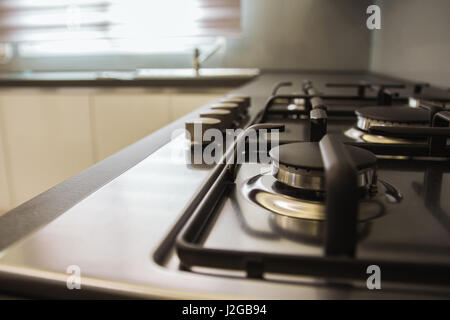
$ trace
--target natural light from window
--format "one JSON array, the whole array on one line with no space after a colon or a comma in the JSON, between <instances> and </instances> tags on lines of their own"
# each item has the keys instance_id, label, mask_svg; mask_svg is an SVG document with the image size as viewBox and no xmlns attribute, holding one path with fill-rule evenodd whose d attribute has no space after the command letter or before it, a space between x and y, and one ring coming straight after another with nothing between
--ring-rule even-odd
<instances>
[{"instance_id":1,"label":"natural light from window","mask_svg":"<svg viewBox=\"0 0 450 320\"><path fill-rule=\"evenodd\" d=\"M17 47L17 51L20 56L73 55L134 53L132 54L159 52L180 52L200 46L214 43L218 37L238 37L241 31L240 14L240 0L41 0L0 0L0 43L10 43Z\"/></svg>"}]
</instances>

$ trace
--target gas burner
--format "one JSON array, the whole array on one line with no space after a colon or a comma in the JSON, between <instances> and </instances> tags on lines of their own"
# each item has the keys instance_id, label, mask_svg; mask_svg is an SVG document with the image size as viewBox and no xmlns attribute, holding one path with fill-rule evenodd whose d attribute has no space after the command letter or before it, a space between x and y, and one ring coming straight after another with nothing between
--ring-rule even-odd
<instances>
[{"instance_id":1,"label":"gas burner","mask_svg":"<svg viewBox=\"0 0 450 320\"><path fill-rule=\"evenodd\" d=\"M243 185L241 189L246 199L267 210L282 216L297 219L315 221L324 221L326 217L326 206L325 202L326 196L324 181L324 168L318 143L314 142L303 142L282 145L274 148L269 152L272 159L272 173L261 174L248 179ZM402 196L394 187L383 181L377 180L375 166L377 159L370 151L351 146L346 146L359 172L358 178L359 194L360 201L359 205L358 222L365 222L382 215L384 211L383 202L387 201L392 203L399 202ZM288 226L297 225L291 221Z\"/></svg>"},{"instance_id":2,"label":"gas burner","mask_svg":"<svg viewBox=\"0 0 450 320\"><path fill-rule=\"evenodd\" d=\"M344 133L345 136L357 142L367 143L384 144L390 145L401 144L417 144L424 142L420 139L407 139L403 138L391 137L380 135L371 134L354 127L352 127L347 130Z\"/></svg>"},{"instance_id":3,"label":"gas burner","mask_svg":"<svg viewBox=\"0 0 450 320\"><path fill-rule=\"evenodd\" d=\"M246 181L243 185L241 189L245 197L250 201L267 210L280 215L293 218L317 221L324 221L326 218L325 194L321 193L310 193L281 184L271 174L260 174ZM383 182L379 181L377 184L377 190L384 190L373 194L361 192L358 217L358 221L364 222L383 215L384 210L382 198L390 202L399 202L401 199L401 195L394 187Z\"/></svg>"},{"instance_id":4,"label":"gas burner","mask_svg":"<svg viewBox=\"0 0 450 320\"><path fill-rule=\"evenodd\" d=\"M367 131L373 126L407 126L411 125L416 126L429 126L429 112L425 110L417 108L412 108L408 106L401 106L397 107L387 106L375 106L373 107L364 107L357 110L355 112L357 116L357 123L356 125L360 130Z\"/></svg>"},{"instance_id":5,"label":"gas burner","mask_svg":"<svg viewBox=\"0 0 450 320\"><path fill-rule=\"evenodd\" d=\"M316 220L298 219L283 215L276 214L271 216L269 222L274 231L286 238L303 243L313 245L319 246L322 244L325 237L325 221L321 220ZM370 231L371 221L383 214L384 210L380 204L378 211L375 205L371 208L374 210L370 213L374 214L370 219L364 220L359 219L357 226L357 241L359 242L363 240Z\"/></svg>"},{"instance_id":6,"label":"gas burner","mask_svg":"<svg viewBox=\"0 0 450 320\"><path fill-rule=\"evenodd\" d=\"M270 156L272 160L272 174L278 181L288 186L298 189L323 192L325 188L324 167L318 142L301 142L282 145L274 148L270 152ZM368 188L374 180L375 173L375 165L377 160L374 154L366 150L356 147L350 146L346 146L359 171L358 178L358 187L363 187Z\"/></svg>"},{"instance_id":7,"label":"gas burner","mask_svg":"<svg viewBox=\"0 0 450 320\"><path fill-rule=\"evenodd\" d=\"M423 109L408 107L410 106L375 106L373 107L364 107L357 110L355 112L357 119L356 127L350 128L344 132L345 135L355 141L368 143L387 144L415 144L424 142L424 138L403 138L386 136L367 133L372 126L387 126L391 127L398 126L404 127L405 126L424 127L429 126L429 112Z\"/></svg>"}]
</instances>

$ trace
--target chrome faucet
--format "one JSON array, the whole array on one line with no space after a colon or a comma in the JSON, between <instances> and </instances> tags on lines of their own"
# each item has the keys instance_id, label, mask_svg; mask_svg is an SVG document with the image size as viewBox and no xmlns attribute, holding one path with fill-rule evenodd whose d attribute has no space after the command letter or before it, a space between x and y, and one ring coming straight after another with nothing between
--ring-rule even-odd
<instances>
[{"instance_id":1,"label":"chrome faucet","mask_svg":"<svg viewBox=\"0 0 450 320\"><path fill-rule=\"evenodd\" d=\"M193 63L193 67L197 75L199 74L200 64L199 58L200 54L200 50L197 48L194 49Z\"/></svg>"},{"instance_id":2,"label":"chrome faucet","mask_svg":"<svg viewBox=\"0 0 450 320\"><path fill-rule=\"evenodd\" d=\"M203 54L200 53L200 49L195 47L193 57L193 67L197 75L199 75L200 68L202 63L203 63L207 60L217 52L221 50L225 45L225 38L221 37L219 37L214 43L210 50L207 51Z\"/></svg>"}]
</instances>

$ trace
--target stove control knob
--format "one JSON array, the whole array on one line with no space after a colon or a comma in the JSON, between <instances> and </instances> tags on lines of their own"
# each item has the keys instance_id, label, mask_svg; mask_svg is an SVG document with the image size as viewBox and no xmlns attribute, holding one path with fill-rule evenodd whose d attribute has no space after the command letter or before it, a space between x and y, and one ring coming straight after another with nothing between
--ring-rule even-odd
<instances>
[{"instance_id":1,"label":"stove control knob","mask_svg":"<svg viewBox=\"0 0 450 320\"><path fill-rule=\"evenodd\" d=\"M321 109L326 111L327 109L327 108L322 99L323 98L318 97L314 97L310 99L311 107L313 110L316 109Z\"/></svg>"},{"instance_id":2,"label":"stove control knob","mask_svg":"<svg viewBox=\"0 0 450 320\"><path fill-rule=\"evenodd\" d=\"M230 111L225 109L214 109L212 110L206 111L202 113L200 113L200 117L205 118L210 118L217 119L221 121L224 129L227 129L232 128L233 124L232 125L233 119L232 115Z\"/></svg>"},{"instance_id":3,"label":"stove control knob","mask_svg":"<svg viewBox=\"0 0 450 320\"><path fill-rule=\"evenodd\" d=\"M244 104L247 109L251 104L251 97L247 95L236 94L232 94L227 96L226 97L226 98L237 99L242 99L244 100Z\"/></svg>"},{"instance_id":4,"label":"stove control knob","mask_svg":"<svg viewBox=\"0 0 450 320\"><path fill-rule=\"evenodd\" d=\"M210 129L216 129L223 130L223 124L221 120L212 118L200 118L196 119L193 119L185 122L186 138L190 139L191 143L202 144L207 144L211 141L203 141L203 137L206 131Z\"/></svg>"},{"instance_id":5,"label":"stove control knob","mask_svg":"<svg viewBox=\"0 0 450 320\"><path fill-rule=\"evenodd\" d=\"M251 100L249 96L243 95L230 95L226 97L222 99L221 98L221 102L226 103L235 103L239 105L239 112L244 114L250 106Z\"/></svg>"},{"instance_id":6,"label":"stove control knob","mask_svg":"<svg viewBox=\"0 0 450 320\"><path fill-rule=\"evenodd\" d=\"M226 110L230 112L231 113L231 117L232 119L236 119L239 117L240 109L239 105L236 103L218 103L210 106L211 109L214 110Z\"/></svg>"}]
</instances>

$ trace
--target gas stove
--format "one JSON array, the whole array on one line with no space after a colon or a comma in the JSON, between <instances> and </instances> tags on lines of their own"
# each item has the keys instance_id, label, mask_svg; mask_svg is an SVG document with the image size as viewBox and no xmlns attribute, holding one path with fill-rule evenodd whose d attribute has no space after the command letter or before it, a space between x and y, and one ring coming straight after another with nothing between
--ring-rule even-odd
<instances>
[{"instance_id":1,"label":"gas stove","mask_svg":"<svg viewBox=\"0 0 450 320\"><path fill-rule=\"evenodd\" d=\"M78 265L83 275L84 293L147 297L198 298L270 298L274 299L359 298L450 298L450 202L446 195L450 194L450 121L449 94L423 83L402 82L377 76L355 75L268 74L184 119L185 129L173 135L171 140L143 161L74 206L49 224L6 249L0 262L3 281L14 274L23 284L31 278L59 294L75 294L65 289L65 271L68 265ZM205 138L209 129L219 133L220 139ZM205 160L205 151L212 155L213 161Z\"/></svg>"},{"instance_id":2,"label":"gas stove","mask_svg":"<svg viewBox=\"0 0 450 320\"><path fill-rule=\"evenodd\" d=\"M254 162L225 164L214 183L204 186L205 194L201 202L188 213L190 218L172 241L175 251L174 257L182 270L220 276L234 276L241 271L241 277L267 282L287 281L301 284L307 276L314 283L341 283L358 287L367 285L367 267L377 267L383 276L384 288L407 288L412 285L448 293L450 282L445 280L450 270L448 215L443 207L447 201L442 199L449 170L450 149L448 145L450 113L445 106L446 101L429 101L418 98L423 85L415 84L409 97L386 88L406 89L407 85L391 84L327 84L334 87L358 87L356 95L327 95L316 89L311 81L304 80L299 94L277 94L279 88L293 84L284 82L276 83L267 102L254 121L234 143L245 140L246 132L252 129L283 129L274 140L270 133L265 138L267 142L280 144L269 150L270 163ZM238 96L222 102L235 102L235 106L244 116L251 97ZM245 148L234 148L233 153L250 153L251 138ZM377 92L373 98L365 95L366 87ZM263 158L268 148L256 151L258 159ZM202 148L206 148L215 142L203 141ZM206 115L220 121L224 116ZM189 151L194 152L196 140ZM257 146L262 141L254 141Z\"/></svg>"}]
</instances>

